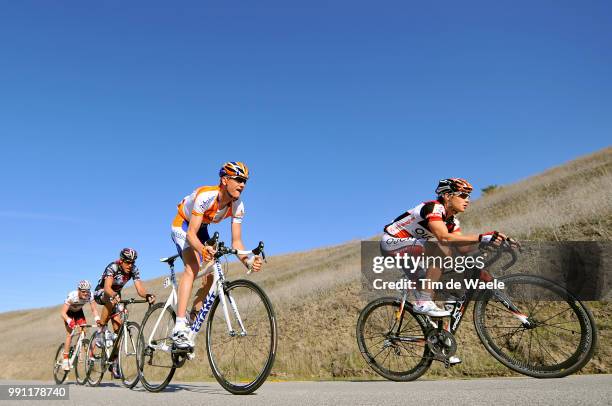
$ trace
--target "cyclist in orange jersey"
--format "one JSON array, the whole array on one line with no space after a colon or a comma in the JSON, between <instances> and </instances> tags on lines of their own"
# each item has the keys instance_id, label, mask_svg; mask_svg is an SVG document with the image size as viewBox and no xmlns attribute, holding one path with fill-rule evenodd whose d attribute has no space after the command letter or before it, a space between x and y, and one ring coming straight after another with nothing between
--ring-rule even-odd
<instances>
[{"instance_id":1,"label":"cyclist in orange jersey","mask_svg":"<svg viewBox=\"0 0 612 406\"><path fill-rule=\"evenodd\" d=\"M242 220L245 213L244 204L240 198L249 177L249 170L243 162L226 162L219 171L220 180L218 186L207 186L199 187L181 201L178 206L178 212L172 224L172 239L185 265L183 274L179 283L176 325L173 332L173 341L177 348L186 349L193 348L193 342L190 337L187 316L187 302L192 293L193 282L199 271L201 263L211 261L215 252L214 248L203 244L210 239L207 226L211 223L217 223L226 218L231 218L232 247L239 250L245 249L242 239ZM198 291L193 305L192 314L197 312L213 282L213 275L204 276L202 288ZM238 257L246 267L256 272L261 271L262 261L259 256L248 256L244 255Z\"/></svg>"}]
</instances>

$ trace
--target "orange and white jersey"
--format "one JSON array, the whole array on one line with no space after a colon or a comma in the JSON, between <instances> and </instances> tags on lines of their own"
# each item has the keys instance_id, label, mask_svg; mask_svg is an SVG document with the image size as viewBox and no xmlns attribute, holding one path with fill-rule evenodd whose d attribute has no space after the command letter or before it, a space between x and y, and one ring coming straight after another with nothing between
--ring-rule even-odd
<instances>
[{"instance_id":1,"label":"orange and white jersey","mask_svg":"<svg viewBox=\"0 0 612 406\"><path fill-rule=\"evenodd\" d=\"M218 198L219 194L219 186L202 186L193 191L190 195L186 196L178 205L178 215L184 220L188 222L192 216L202 216L202 224L217 223L226 218L232 217L232 223L241 223L245 213L244 204L241 199L234 201L220 210Z\"/></svg>"}]
</instances>

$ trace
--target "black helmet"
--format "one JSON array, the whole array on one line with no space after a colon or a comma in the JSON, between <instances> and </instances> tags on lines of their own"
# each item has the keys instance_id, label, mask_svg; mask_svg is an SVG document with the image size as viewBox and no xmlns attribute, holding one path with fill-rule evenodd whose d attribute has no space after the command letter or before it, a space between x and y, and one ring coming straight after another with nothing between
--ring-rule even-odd
<instances>
[{"instance_id":1,"label":"black helmet","mask_svg":"<svg viewBox=\"0 0 612 406\"><path fill-rule=\"evenodd\" d=\"M121 250L120 254L120 258L122 261L131 262L135 262L137 258L137 251L131 248L125 248Z\"/></svg>"}]
</instances>

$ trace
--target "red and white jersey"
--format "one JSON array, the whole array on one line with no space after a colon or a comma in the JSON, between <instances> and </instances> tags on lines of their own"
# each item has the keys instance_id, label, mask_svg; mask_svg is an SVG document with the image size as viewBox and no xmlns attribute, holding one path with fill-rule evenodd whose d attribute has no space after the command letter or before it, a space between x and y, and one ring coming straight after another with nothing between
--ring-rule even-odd
<instances>
[{"instance_id":1,"label":"red and white jersey","mask_svg":"<svg viewBox=\"0 0 612 406\"><path fill-rule=\"evenodd\" d=\"M399 238L406 238L410 237L419 238L423 238L429 240L435 240L435 236L430 232L429 223L433 221L444 221L450 233L460 231L460 221L453 216L448 216L444 205L436 200L422 203L393 220L393 222L385 226L384 231L390 235Z\"/></svg>"},{"instance_id":2,"label":"red and white jersey","mask_svg":"<svg viewBox=\"0 0 612 406\"><path fill-rule=\"evenodd\" d=\"M236 200L219 210L219 203L218 199L219 193L219 186L204 186L198 188L179 203L178 208L178 215L188 222L192 216L203 216L202 223L204 224L217 223L228 217L232 217L232 222L237 223L241 223L245 213L244 205L241 199Z\"/></svg>"},{"instance_id":3,"label":"red and white jersey","mask_svg":"<svg viewBox=\"0 0 612 406\"><path fill-rule=\"evenodd\" d=\"M91 294L88 295L86 299L79 298L78 291L74 290L69 293L64 303L69 305L69 311L75 312L81 310L84 305L93 301L94 300Z\"/></svg>"}]
</instances>

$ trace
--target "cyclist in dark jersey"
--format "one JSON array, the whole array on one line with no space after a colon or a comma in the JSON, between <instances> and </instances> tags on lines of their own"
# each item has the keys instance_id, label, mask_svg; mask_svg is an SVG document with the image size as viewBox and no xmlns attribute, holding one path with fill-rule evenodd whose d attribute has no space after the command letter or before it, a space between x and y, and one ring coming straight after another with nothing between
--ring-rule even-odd
<instances>
[{"instance_id":1,"label":"cyclist in dark jersey","mask_svg":"<svg viewBox=\"0 0 612 406\"><path fill-rule=\"evenodd\" d=\"M133 248L125 248L121 250L119 259L108 264L98 282L94 295L94 299L98 304L103 305L102 313L100 322L101 326L97 339L102 340L105 334L104 330L110 317L115 335L121 327L122 322L118 311L115 306L120 300L120 293L124 286L130 279L134 279L134 285L139 296L146 299L151 304L155 302L155 295L147 293L146 289L142 283L139 268L134 264L138 254ZM112 366L111 371L116 379L120 377L117 370L115 362ZM99 341L98 345L103 344Z\"/></svg>"}]
</instances>

